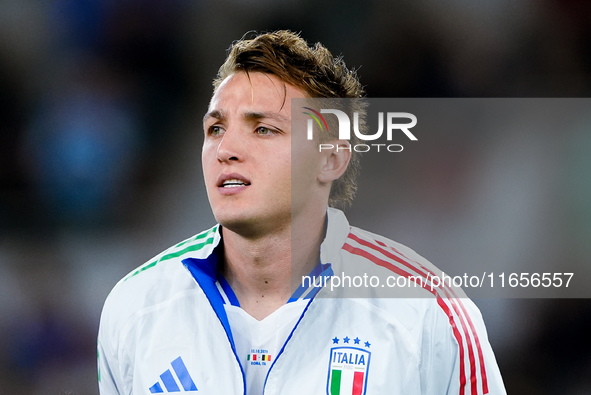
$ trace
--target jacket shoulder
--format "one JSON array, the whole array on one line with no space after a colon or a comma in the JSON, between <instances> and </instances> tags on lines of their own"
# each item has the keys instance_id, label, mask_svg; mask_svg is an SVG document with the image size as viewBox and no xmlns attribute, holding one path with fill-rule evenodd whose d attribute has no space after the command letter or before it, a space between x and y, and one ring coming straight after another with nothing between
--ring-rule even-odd
<instances>
[{"instance_id":1,"label":"jacket shoulder","mask_svg":"<svg viewBox=\"0 0 591 395\"><path fill-rule=\"evenodd\" d=\"M435 275L441 275L442 271L429 261L407 246L383 236L355 227L350 227L350 231L348 235L343 249L376 265L382 266L401 275L422 275L426 278Z\"/></svg>"},{"instance_id":2,"label":"jacket shoulder","mask_svg":"<svg viewBox=\"0 0 591 395\"><path fill-rule=\"evenodd\" d=\"M162 263L178 260L179 258L183 259L188 256L197 257L205 257L209 255L219 240L219 236L217 233L218 225L199 233L167 249L133 270L122 279L115 287L144 272L147 270L158 266L160 269L163 267Z\"/></svg>"},{"instance_id":3,"label":"jacket shoulder","mask_svg":"<svg viewBox=\"0 0 591 395\"><path fill-rule=\"evenodd\" d=\"M113 323L125 323L137 312L141 310L168 300L176 294L198 287L196 283L182 263L185 258L207 258L219 242L218 225L189 238L167 249L133 270L119 281L107 296L103 309L101 321L105 321Z\"/></svg>"}]
</instances>

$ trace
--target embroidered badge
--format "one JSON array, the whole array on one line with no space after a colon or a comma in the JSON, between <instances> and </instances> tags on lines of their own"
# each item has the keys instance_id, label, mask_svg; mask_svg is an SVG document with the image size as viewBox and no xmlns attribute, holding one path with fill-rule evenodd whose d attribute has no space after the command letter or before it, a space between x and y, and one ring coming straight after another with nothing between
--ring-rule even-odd
<instances>
[{"instance_id":1,"label":"embroidered badge","mask_svg":"<svg viewBox=\"0 0 591 395\"><path fill-rule=\"evenodd\" d=\"M363 341L357 337L354 339L347 337L340 339L336 337L332 339L332 344L337 346L331 347L327 381L327 395L365 395L371 354L370 349L372 344L367 341Z\"/></svg>"}]
</instances>

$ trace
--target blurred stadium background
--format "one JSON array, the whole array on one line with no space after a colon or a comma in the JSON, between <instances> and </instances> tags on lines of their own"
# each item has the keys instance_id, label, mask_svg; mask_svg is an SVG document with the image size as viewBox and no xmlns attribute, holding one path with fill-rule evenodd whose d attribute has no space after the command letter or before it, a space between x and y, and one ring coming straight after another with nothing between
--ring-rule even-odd
<instances>
[{"instance_id":1,"label":"blurred stadium background","mask_svg":"<svg viewBox=\"0 0 591 395\"><path fill-rule=\"evenodd\" d=\"M126 273L165 248L213 224L202 182L200 164L201 120L211 93L211 83L230 43L248 31L283 29L298 31L310 42L323 42L334 54L343 54L348 65L357 68L370 97L588 97L591 91L591 3L584 0L405 1L185 0L0 0L0 391L12 394L97 394L95 357L96 334L102 304L112 286ZM591 118L589 125L537 135L532 131L510 135L448 133L420 160L386 170L369 161L364 164L359 199L351 211L352 222L404 242L445 270L450 262L485 259L509 268L515 260L560 270L567 263L589 268L591 249ZM509 394L591 394L591 302L581 299L489 299L475 301L481 307ZM396 184L382 200L392 213L363 211L370 192L362 186L380 181L375 168L392 173ZM503 146L502 141L520 140L522 144ZM389 218L388 227L380 230L381 218Z\"/></svg>"}]
</instances>

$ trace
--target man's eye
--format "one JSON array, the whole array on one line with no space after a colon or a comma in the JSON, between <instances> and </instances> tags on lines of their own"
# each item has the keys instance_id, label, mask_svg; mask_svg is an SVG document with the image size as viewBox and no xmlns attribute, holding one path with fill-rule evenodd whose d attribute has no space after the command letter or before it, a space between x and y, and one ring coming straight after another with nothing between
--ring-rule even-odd
<instances>
[{"instance_id":1,"label":"man's eye","mask_svg":"<svg viewBox=\"0 0 591 395\"><path fill-rule=\"evenodd\" d=\"M271 135L276 133L274 130L263 126L256 128L256 133L260 135Z\"/></svg>"},{"instance_id":2,"label":"man's eye","mask_svg":"<svg viewBox=\"0 0 591 395\"><path fill-rule=\"evenodd\" d=\"M223 128L219 126L215 125L212 126L208 128L208 134L212 136L216 136L222 133L223 132Z\"/></svg>"}]
</instances>

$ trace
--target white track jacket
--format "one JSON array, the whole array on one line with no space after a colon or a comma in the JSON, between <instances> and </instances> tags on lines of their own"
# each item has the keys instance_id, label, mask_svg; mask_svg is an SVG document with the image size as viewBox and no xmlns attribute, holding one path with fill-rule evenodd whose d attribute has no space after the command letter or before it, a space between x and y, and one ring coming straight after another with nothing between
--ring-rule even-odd
<instances>
[{"instance_id":1,"label":"white track jacket","mask_svg":"<svg viewBox=\"0 0 591 395\"><path fill-rule=\"evenodd\" d=\"M331 289L330 280L324 288L311 286L303 297L308 299L307 306L279 352L273 358L264 385L263 393L269 395L365 395L408 394L451 395L506 394L479 309L469 299L452 297L453 290L420 284L420 280L442 273L437 268L408 248L385 238L350 226L342 212L329 208L327 234L321 248L321 265L345 283L350 276L354 284ZM186 392L198 395L262 395L249 393L219 289L217 285L217 254L213 252L220 242L220 229L218 225L167 250L128 275L116 285L106 300L101 319L98 342L99 387L101 395L134 395L159 393ZM388 276L391 283L402 276L420 285L408 292L414 297L376 297L384 288ZM356 287L356 277L374 277L372 287Z\"/></svg>"}]
</instances>

